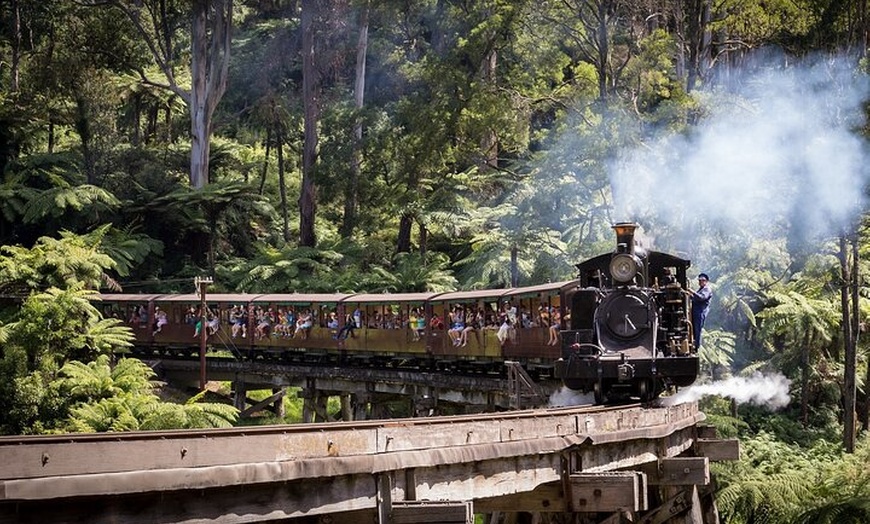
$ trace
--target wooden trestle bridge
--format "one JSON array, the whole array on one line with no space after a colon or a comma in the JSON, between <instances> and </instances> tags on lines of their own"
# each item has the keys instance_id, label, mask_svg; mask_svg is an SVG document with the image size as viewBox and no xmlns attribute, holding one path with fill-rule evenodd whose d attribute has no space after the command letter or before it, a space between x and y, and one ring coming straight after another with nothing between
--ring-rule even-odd
<instances>
[{"instance_id":1,"label":"wooden trestle bridge","mask_svg":"<svg viewBox=\"0 0 870 524\"><path fill-rule=\"evenodd\" d=\"M0 522L47 523L242 523L280 521L306 523L354 523L472 522L476 513L488 523L541 522L614 523L621 522L713 524L719 521L711 491L710 460L734 460L739 452L736 440L716 440L695 403L666 407L625 406L553 408L457 416L287 425L200 431L145 432L0 438Z\"/></svg>"}]
</instances>

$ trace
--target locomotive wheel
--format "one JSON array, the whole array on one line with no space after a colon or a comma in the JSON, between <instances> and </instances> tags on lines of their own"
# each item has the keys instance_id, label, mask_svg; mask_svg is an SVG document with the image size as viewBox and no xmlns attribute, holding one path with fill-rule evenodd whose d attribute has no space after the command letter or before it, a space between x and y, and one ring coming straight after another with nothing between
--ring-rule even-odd
<instances>
[{"instance_id":1,"label":"locomotive wheel","mask_svg":"<svg viewBox=\"0 0 870 524\"><path fill-rule=\"evenodd\" d=\"M603 404L607 401L607 397L603 390L603 385L601 380L595 382L594 389L593 389L595 404L599 405Z\"/></svg>"},{"instance_id":2,"label":"locomotive wheel","mask_svg":"<svg viewBox=\"0 0 870 524\"><path fill-rule=\"evenodd\" d=\"M653 379L642 379L638 382L637 386L639 397L642 402L649 402L655 398L654 389Z\"/></svg>"}]
</instances>

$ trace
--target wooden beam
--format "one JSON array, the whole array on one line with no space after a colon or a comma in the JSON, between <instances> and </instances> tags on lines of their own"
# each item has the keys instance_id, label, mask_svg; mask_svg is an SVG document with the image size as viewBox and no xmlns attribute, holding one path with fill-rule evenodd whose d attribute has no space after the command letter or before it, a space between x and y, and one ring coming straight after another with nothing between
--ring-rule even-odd
<instances>
[{"instance_id":1,"label":"wooden beam","mask_svg":"<svg viewBox=\"0 0 870 524\"><path fill-rule=\"evenodd\" d=\"M656 508L644 515L638 520L637 524L700 524L704 521L701 512L697 486L692 486L687 489L678 492L668 499L660 506Z\"/></svg>"},{"instance_id":2,"label":"wooden beam","mask_svg":"<svg viewBox=\"0 0 870 524\"><path fill-rule=\"evenodd\" d=\"M281 390L267 398L243 410L239 416L243 418L249 416L254 413L268 407L276 401L283 398L286 393L286 388L282 388Z\"/></svg>"},{"instance_id":3,"label":"wooden beam","mask_svg":"<svg viewBox=\"0 0 870 524\"><path fill-rule=\"evenodd\" d=\"M641 472L632 471L624 472L589 474L576 474L570 475L569 480L571 487L571 509L576 512L600 512L639 511L646 510L648 506L647 494L647 479L645 474Z\"/></svg>"},{"instance_id":4,"label":"wooden beam","mask_svg":"<svg viewBox=\"0 0 870 524\"><path fill-rule=\"evenodd\" d=\"M419 523L474 524L474 514L472 501L403 501L405 502L393 502L390 524L410 524Z\"/></svg>"},{"instance_id":5,"label":"wooden beam","mask_svg":"<svg viewBox=\"0 0 870 524\"><path fill-rule=\"evenodd\" d=\"M673 486L696 485L706 485L710 483L709 461L708 457L679 457L662 459L650 466L642 469L648 476L649 485L668 485Z\"/></svg>"},{"instance_id":6,"label":"wooden beam","mask_svg":"<svg viewBox=\"0 0 870 524\"><path fill-rule=\"evenodd\" d=\"M706 457L711 461L735 461L740 459L740 451L739 440L735 439L697 439L694 445L695 454L699 456Z\"/></svg>"},{"instance_id":7,"label":"wooden beam","mask_svg":"<svg viewBox=\"0 0 870 524\"><path fill-rule=\"evenodd\" d=\"M713 439L717 438L717 431L715 426L707 425L697 425L697 435L698 439Z\"/></svg>"},{"instance_id":8,"label":"wooden beam","mask_svg":"<svg viewBox=\"0 0 870 524\"><path fill-rule=\"evenodd\" d=\"M566 504L561 484L555 483L542 484L530 491L492 498L475 499L475 510L479 513L491 513L500 512L504 513L519 512L537 513L552 512L566 512Z\"/></svg>"}]
</instances>

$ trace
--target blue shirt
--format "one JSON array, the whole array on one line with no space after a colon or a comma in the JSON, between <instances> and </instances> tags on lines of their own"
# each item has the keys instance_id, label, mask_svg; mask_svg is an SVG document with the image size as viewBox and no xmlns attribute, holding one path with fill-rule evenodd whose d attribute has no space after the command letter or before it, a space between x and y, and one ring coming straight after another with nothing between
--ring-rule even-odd
<instances>
[{"instance_id":1,"label":"blue shirt","mask_svg":"<svg viewBox=\"0 0 870 524\"><path fill-rule=\"evenodd\" d=\"M705 286L698 289L692 296L692 305L694 311L702 311L706 313L709 309L709 305L712 297L712 290L707 284Z\"/></svg>"}]
</instances>

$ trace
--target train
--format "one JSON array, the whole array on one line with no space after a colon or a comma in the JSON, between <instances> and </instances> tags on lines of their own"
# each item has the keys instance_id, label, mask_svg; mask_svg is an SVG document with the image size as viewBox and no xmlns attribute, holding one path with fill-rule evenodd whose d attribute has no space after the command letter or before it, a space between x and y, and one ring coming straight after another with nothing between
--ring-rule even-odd
<instances>
[{"instance_id":1,"label":"train","mask_svg":"<svg viewBox=\"0 0 870 524\"><path fill-rule=\"evenodd\" d=\"M690 385L698 374L698 359L692 340L686 277L689 261L672 255L644 250L634 238L637 223L616 223L617 249L577 264L578 279L522 287L449 292L395 293L155 294L101 293L98 305L104 316L127 322L136 337L132 351L137 357L197 355L204 344L213 355L246 360L262 360L310 365L371 367L498 376L505 373L507 362L518 363L533 377L559 380L570 389L594 393L596 403L634 397L651 401L668 388Z\"/></svg>"},{"instance_id":2,"label":"train","mask_svg":"<svg viewBox=\"0 0 870 524\"><path fill-rule=\"evenodd\" d=\"M690 293L687 278L690 261L671 254L646 250L635 238L638 225L632 221L613 225L617 239L616 249L578 264L579 279L567 297L571 323L562 333L563 354L555 363L555 374L568 388L594 393L595 402L599 404L615 399L636 398L647 401L657 398L665 391L691 385L699 374L699 357L694 343Z\"/></svg>"}]
</instances>

